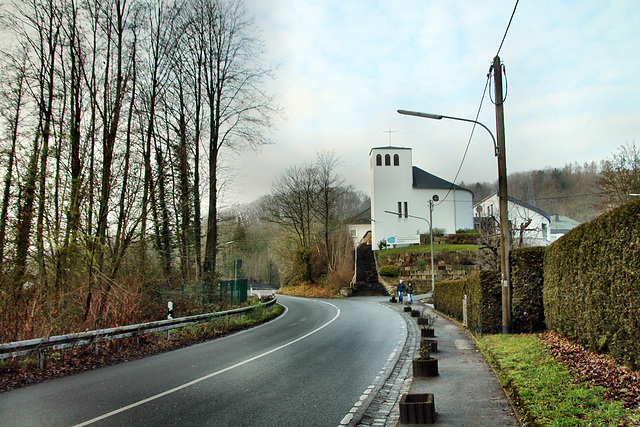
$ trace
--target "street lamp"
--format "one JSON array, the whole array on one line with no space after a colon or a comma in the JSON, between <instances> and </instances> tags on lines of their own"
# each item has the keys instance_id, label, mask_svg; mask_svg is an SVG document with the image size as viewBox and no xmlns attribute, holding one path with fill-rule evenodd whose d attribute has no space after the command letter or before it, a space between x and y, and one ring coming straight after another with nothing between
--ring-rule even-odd
<instances>
[{"instance_id":1,"label":"street lamp","mask_svg":"<svg viewBox=\"0 0 640 427\"><path fill-rule=\"evenodd\" d=\"M495 155L498 159L498 174L500 217L501 266L502 286L502 329L503 333L511 333L512 322L511 307L511 290L509 256L509 239L510 233L509 228L508 209L507 205L508 199L506 165L506 151L504 139L504 132L498 132L498 142L491 131L483 124L475 120L450 116L403 110L396 110L400 114L407 115L437 120L447 119L474 123L481 126L488 132L492 139L494 146Z\"/></svg>"},{"instance_id":2,"label":"street lamp","mask_svg":"<svg viewBox=\"0 0 640 427\"><path fill-rule=\"evenodd\" d=\"M497 157L499 156L499 152L497 143L495 138L493 134L483 123L473 120L464 118L460 118L451 116L439 115L427 113L417 112L405 110L396 110L400 114L432 119L436 120L447 119L469 122L477 124L484 128L488 132L492 139L494 145L495 155Z\"/></svg>"},{"instance_id":3,"label":"street lamp","mask_svg":"<svg viewBox=\"0 0 640 427\"><path fill-rule=\"evenodd\" d=\"M406 214L405 216L407 217L420 219L428 222L430 231L430 245L431 267L431 275L432 289L431 291L433 296L435 285L434 259L433 242L432 214L433 210L433 203L438 200L438 196L434 195L429 201L430 213L430 220L420 217ZM387 211L385 210L384 212L389 214L398 215L398 212Z\"/></svg>"}]
</instances>

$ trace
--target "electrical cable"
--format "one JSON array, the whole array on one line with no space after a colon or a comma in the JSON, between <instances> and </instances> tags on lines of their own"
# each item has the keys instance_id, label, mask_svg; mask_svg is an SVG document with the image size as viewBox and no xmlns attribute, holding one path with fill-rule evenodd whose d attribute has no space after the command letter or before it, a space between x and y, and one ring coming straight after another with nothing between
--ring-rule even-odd
<instances>
[{"instance_id":1,"label":"electrical cable","mask_svg":"<svg viewBox=\"0 0 640 427\"><path fill-rule=\"evenodd\" d=\"M508 32L512 21L516 11L519 1L520 0L516 0L510 19L504 34L496 55L497 56L499 56L499 54L502 48Z\"/></svg>"},{"instance_id":2,"label":"electrical cable","mask_svg":"<svg viewBox=\"0 0 640 427\"><path fill-rule=\"evenodd\" d=\"M477 124L473 122L473 126L462 158L456 174L452 181L448 191L441 201L433 206L435 206L444 203L456 184L455 183L458 177L462 167L465 161L475 129ZM477 121L482 107L491 78L491 73L487 73L487 78L480 103L474 120Z\"/></svg>"},{"instance_id":3,"label":"electrical cable","mask_svg":"<svg viewBox=\"0 0 640 427\"><path fill-rule=\"evenodd\" d=\"M502 103L506 102L508 91L508 82L506 73L506 69L505 65L501 62L501 72L503 73L504 77L505 87L505 91L503 96ZM491 95L492 92L491 87L491 83L489 84L490 88L489 92L490 94L490 98L491 102L495 105L497 105L492 96ZM492 73L493 68L493 64L490 68L490 73Z\"/></svg>"},{"instance_id":4,"label":"electrical cable","mask_svg":"<svg viewBox=\"0 0 640 427\"><path fill-rule=\"evenodd\" d=\"M476 127L476 123L474 123L472 128L466 148L456 174L447 193L441 201L433 206L435 206L444 203L456 184L455 183L458 177L467 155L470 144ZM492 64L487 75L487 81L486 81L482 97L474 120L477 121L486 95L487 89L490 85L493 67L493 64ZM499 56L501 50L507 35L518 5L519 0L516 0L514 7L497 52L495 56ZM506 97L508 92L508 86L506 76L506 68L502 63L500 72L504 73L505 81L505 93L502 102L506 101ZM494 104L496 103L492 100L491 100Z\"/></svg>"}]
</instances>

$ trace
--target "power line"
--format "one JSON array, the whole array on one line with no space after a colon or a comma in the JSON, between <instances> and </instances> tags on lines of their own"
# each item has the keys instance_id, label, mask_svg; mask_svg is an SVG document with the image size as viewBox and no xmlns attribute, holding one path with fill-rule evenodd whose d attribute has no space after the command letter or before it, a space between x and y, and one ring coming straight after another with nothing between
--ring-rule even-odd
<instances>
[{"instance_id":1,"label":"power line","mask_svg":"<svg viewBox=\"0 0 640 427\"><path fill-rule=\"evenodd\" d=\"M444 203L456 184L455 183L458 177L466 158L475 129L477 124L473 122L473 126L462 158L459 167L450 187L447 193L440 202L435 205L438 205ZM477 111L476 115L474 120L477 121L485 98L487 89L489 85L491 78L491 73L487 74L487 78L481 99Z\"/></svg>"},{"instance_id":2,"label":"power line","mask_svg":"<svg viewBox=\"0 0 640 427\"><path fill-rule=\"evenodd\" d=\"M443 203L452 191L466 158L474 132L476 127L476 123L474 123L462 158L458 169L450 187L447 193L440 202L435 205ZM491 78L491 72L494 64L492 64L489 71L479 106L474 120L477 122L486 94L487 88L490 84ZM516 0L516 2L507 26L496 55L498 56L504 43L517 8L519 0ZM498 72L503 72L504 67L500 67L503 68Z\"/></svg>"},{"instance_id":3,"label":"power line","mask_svg":"<svg viewBox=\"0 0 640 427\"><path fill-rule=\"evenodd\" d=\"M517 8L519 1L520 0L516 0L510 19L504 34L496 55L497 56L498 56L500 52L505 40Z\"/></svg>"}]
</instances>

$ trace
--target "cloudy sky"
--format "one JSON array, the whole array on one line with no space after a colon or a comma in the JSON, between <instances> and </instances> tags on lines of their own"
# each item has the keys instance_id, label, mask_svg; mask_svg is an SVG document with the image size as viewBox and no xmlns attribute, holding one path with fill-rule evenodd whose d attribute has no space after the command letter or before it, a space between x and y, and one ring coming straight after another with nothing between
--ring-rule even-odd
<instances>
[{"instance_id":1,"label":"cloudy sky","mask_svg":"<svg viewBox=\"0 0 640 427\"><path fill-rule=\"evenodd\" d=\"M269 90L276 94L286 117L277 120L269 138L274 142L256 153L246 152L235 163L239 167L233 184L226 193L230 202L249 202L270 192L272 180L290 166L314 160L318 151L333 150L342 162L338 171L355 189L370 192L368 152L374 147L390 145L413 148L413 164L448 181L454 181L470 136L472 124L447 120L438 121L398 115L398 108L474 119L481 102L489 68L502 40L516 0L245 0L267 50L263 59L278 70ZM499 55L505 67L508 91L504 107L508 173L608 159L623 144L640 141L640 3L636 0L521 0ZM488 133L477 127L456 183L497 180L497 163ZM495 109L487 91L478 120L495 130Z\"/></svg>"}]
</instances>

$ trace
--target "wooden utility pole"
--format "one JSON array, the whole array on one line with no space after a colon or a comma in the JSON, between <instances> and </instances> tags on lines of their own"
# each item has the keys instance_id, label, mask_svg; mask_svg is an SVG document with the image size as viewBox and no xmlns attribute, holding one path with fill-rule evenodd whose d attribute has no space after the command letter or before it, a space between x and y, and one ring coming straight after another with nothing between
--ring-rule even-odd
<instances>
[{"instance_id":1,"label":"wooden utility pole","mask_svg":"<svg viewBox=\"0 0 640 427\"><path fill-rule=\"evenodd\" d=\"M500 216L500 242L502 293L502 334L509 334L512 332L511 287L509 258L510 248L510 228L508 212L508 193L506 163L506 150L504 124L503 97L502 84L502 70L500 58L496 56L493 61L493 65L495 96L496 125L497 133L498 155L498 178L499 194Z\"/></svg>"}]
</instances>

